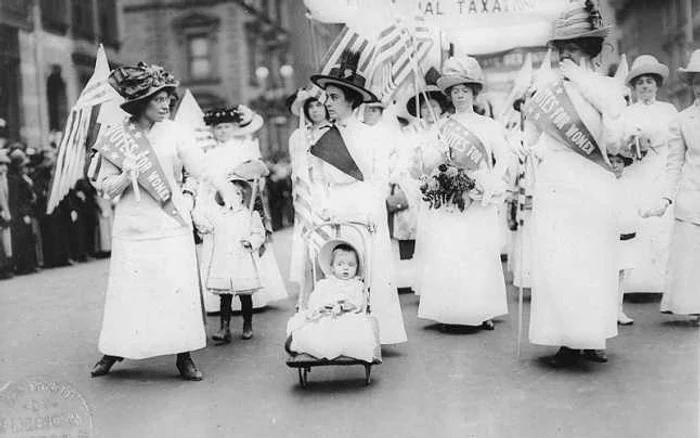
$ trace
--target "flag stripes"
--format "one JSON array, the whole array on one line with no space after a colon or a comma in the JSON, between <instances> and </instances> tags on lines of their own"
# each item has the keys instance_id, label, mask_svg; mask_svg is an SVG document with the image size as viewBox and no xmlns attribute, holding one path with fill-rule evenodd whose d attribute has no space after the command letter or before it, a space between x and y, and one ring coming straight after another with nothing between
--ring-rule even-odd
<instances>
[{"instance_id":1,"label":"flag stripes","mask_svg":"<svg viewBox=\"0 0 700 438\"><path fill-rule=\"evenodd\" d=\"M331 236L326 230L320 229L314 229L317 225L323 222L322 218L314 212L311 201L310 187L302 178L296 177L294 181L293 190L293 197L295 214L295 218L300 221L302 227L302 231L307 243L314 251L318 251L327 241L331 240Z\"/></svg>"}]
</instances>

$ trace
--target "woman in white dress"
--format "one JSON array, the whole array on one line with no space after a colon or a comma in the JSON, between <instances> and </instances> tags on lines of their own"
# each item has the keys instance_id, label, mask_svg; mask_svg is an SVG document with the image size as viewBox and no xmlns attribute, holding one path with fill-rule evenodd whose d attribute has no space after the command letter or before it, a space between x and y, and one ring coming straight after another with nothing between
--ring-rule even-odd
<instances>
[{"instance_id":1,"label":"woman in white dress","mask_svg":"<svg viewBox=\"0 0 700 438\"><path fill-rule=\"evenodd\" d=\"M229 175L244 162L262 159L258 144L251 136L263 126L263 118L242 104L231 108L221 108L206 113L205 122L212 127L217 144L206 152L207 165ZM275 258L270 239L271 233L268 217L265 211L259 211L268 230L266 242L262 249L259 266L263 288L252 296L252 308L260 308L266 306L269 302L286 299L288 295ZM197 200L193 217L197 226L204 211L216 210L213 189L205 184L200 184L197 190ZM200 255L199 260L202 277L205 277L211 262L213 239L211 234L203 234L199 251ZM205 293L205 310L209 312L220 311L220 298L212 293ZM252 335L252 321L244 320L244 339L250 339ZM241 310L244 303L234 299L232 306L233 311ZM260 183L258 190L259 197L256 201L259 210L264 210L260 198L263 187ZM251 296L241 296L245 301Z\"/></svg>"},{"instance_id":2,"label":"woman in white dress","mask_svg":"<svg viewBox=\"0 0 700 438\"><path fill-rule=\"evenodd\" d=\"M606 362L606 340L617 335L618 271L616 256L619 236L616 209L616 180L606 155L618 154L622 146L621 113L625 106L622 86L612 78L606 78L596 73L592 60L599 55L609 28L604 26L599 12L590 1L571 4L555 22L551 42L559 53L560 64L559 73L543 68L524 106L527 119L528 144L534 144L541 162L537 165L532 217L534 249L532 271L532 294L529 339L533 344L562 347L549 361L554 368L576 364L582 349L586 360ZM551 116L554 104L567 115L566 120Z\"/></svg>"},{"instance_id":3,"label":"woman in white dress","mask_svg":"<svg viewBox=\"0 0 700 438\"><path fill-rule=\"evenodd\" d=\"M656 100L657 92L668 77L669 69L651 55L642 55L635 59L627 78L627 83L633 90L637 101L625 109L622 116L627 125L640 139L649 150L644 157L626 168L620 181L631 188L625 192L634 197L630 200L638 206L635 210L660 198L665 191L665 168L668 154L669 124L678 113L673 104ZM625 279L624 290L631 292L659 292L664 290L665 276L673 217L672 213L668 212L661 218L654 218L647 221L641 221L637 236L639 251L635 267ZM619 321L622 324L633 322L620 308Z\"/></svg>"},{"instance_id":4,"label":"woman in white dress","mask_svg":"<svg viewBox=\"0 0 700 438\"><path fill-rule=\"evenodd\" d=\"M194 133L169 120L170 104L178 84L172 76L160 67L139 63L137 67L124 67L113 71L110 78L126 101L121 107L133 117L123 124L112 126L98 139L96 160L100 162L96 182L97 189L113 199L119 197L116 207L112 235L112 254L99 347L104 356L94 367L92 376L106 375L113 365L124 358L141 359L177 353L176 365L182 377L189 380L202 380L202 374L194 365L189 352L206 347L205 333L190 213L194 200L180 189L183 165L189 173L208 182L222 194L226 205L232 205L235 195L226 182L224 174L207 168L203 153L195 143Z\"/></svg>"},{"instance_id":5,"label":"woman in white dress","mask_svg":"<svg viewBox=\"0 0 700 438\"><path fill-rule=\"evenodd\" d=\"M675 220L672 233L668 267L667 287L661 305L661 311L678 315L690 315L694 324L700 325L700 238L700 50L695 50L691 57L688 67L679 69L680 77L692 90L695 100L691 106L680 113L671 125L667 166L667 187L663 198L656 201L656 206L644 212L644 216L662 216L673 203Z\"/></svg>"},{"instance_id":6,"label":"woman in white dress","mask_svg":"<svg viewBox=\"0 0 700 438\"><path fill-rule=\"evenodd\" d=\"M418 317L432 320L449 325L481 326L489 331L495 328L491 319L508 313L506 289L500 258L501 232L498 216L498 203L502 201L506 186L506 173L513 158L502 128L497 122L474 112L474 98L483 90L484 78L480 66L474 58L449 58L445 64L438 85L453 103L456 113L438 123L439 135L422 154L422 173L429 178L443 163L463 164L460 159L464 142L460 135L471 135L472 142L479 143L483 152L481 160L474 162L478 168L467 168L483 193L484 200L473 201L462 211L444 205L438 209L425 208L426 212L420 219L426 223L421 225L421 274L419 282L420 298Z\"/></svg>"},{"instance_id":7,"label":"woman in white dress","mask_svg":"<svg viewBox=\"0 0 700 438\"><path fill-rule=\"evenodd\" d=\"M414 293L419 294L418 282L420 269L421 221L425 209L420 190L420 172L414 161L420 157L420 148L436 136L437 123L447 111L449 104L446 97L436 85L427 85L424 91L410 98L406 104L406 111L416 119L403 129L404 139L396 144L391 159L390 181L404 193L407 205L393 214L393 236L396 264L397 287L410 287ZM431 79L426 75L426 83Z\"/></svg>"},{"instance_id":8,"label":"woman in white dress","mask_svg":"<svg viewBox=\"0 0 700 438\"><path fill-rule=\"evenodd\" d=\"M310 79L327 93L326 106L335 125L310 149L313 155L311 180L321 188L314 200L314 207L318 206L323 216L372 222L376 228L370 249L371 265L371 299L373 315L378 319L381 344L399 344L407 341L399 299L393 281L392 256L385 201L388 194L388 173L387 154L382 153L375 128L361 123L352 113L361 103L375 101L376 97L364 87L365 79L357 73L357 56L345 53L340 65L334 67L328 75L314 75Z\"/></svg>"},{"instance_id":9,"label":"woman in white dress","mask_svg":"<svg viewBox=\"0 0 700 438\"><path fill-rule=\"evenodd\" d=\"M300 127L293 132L289 140L289 154L291 160L295 216L290 265L290 281L298 284L301 291L311 287L310 277L306 274L311 271L306 269L308 256L303 238L304 222L309 217L300 217L300 215L310 214L312 206L308 202L311 198L312 186L311 188L309 147L330 127L328 111L322 102L308 91L302 89L297 92L294 100L290 106L290 112L300 118Z\"/></svg>"}]
</instances>

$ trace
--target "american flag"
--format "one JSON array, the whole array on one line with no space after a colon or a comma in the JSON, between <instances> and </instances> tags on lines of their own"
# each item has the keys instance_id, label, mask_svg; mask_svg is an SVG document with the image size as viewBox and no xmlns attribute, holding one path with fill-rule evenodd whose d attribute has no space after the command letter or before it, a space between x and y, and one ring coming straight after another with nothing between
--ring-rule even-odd
<instances>
[{"instance_id":1,"label":"american flag","mask_svg":"<svg viewBox=\"0 0 700 438\"><path fill-rule=\"evenodd\" d=\"M330 233L322 229L314 229L317 225L323 222L322 218L313 210L309 184L302 178L298 176L294 179L293 190L293 198L295 214L295 218L302 226L302 231L313 254L317 253L323 245L331 239Z\"/></svg>"},{"instance_id":2,"label":"american flag","mask_svg":"<svg viewBox=\"0 0 700 438\"><path fill-rule=\"evenodd\" d=\"M56 207L75 185L81 179L85 177L85 167L87 152L93 145L99 134L100 128L105 120L101 115L102 106L119 98L119 94L107 83L110 71L104 47L100 45L97 54L94 72L70 113L59 145L56 165L52 181L47 204L47 214L51 214Z\"/></svg>"}]
</instances>

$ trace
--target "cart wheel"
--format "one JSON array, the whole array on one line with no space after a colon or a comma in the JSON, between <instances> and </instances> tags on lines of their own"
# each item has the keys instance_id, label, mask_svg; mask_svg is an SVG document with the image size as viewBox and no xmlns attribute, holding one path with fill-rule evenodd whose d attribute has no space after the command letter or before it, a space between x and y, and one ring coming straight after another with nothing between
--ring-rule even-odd
<instances>
[{"instance_id":1,"label":"cart wheel","mask_svg":"<svg viewBox=\"0 0 700 438\"><path fill-rule=\"evenodd\" d=\"M371 383L371 365L365 365L365 384L368 385Z\"/></svg>"}]
</instances>

